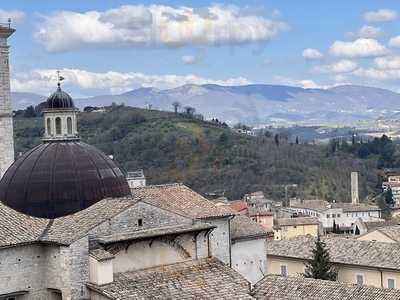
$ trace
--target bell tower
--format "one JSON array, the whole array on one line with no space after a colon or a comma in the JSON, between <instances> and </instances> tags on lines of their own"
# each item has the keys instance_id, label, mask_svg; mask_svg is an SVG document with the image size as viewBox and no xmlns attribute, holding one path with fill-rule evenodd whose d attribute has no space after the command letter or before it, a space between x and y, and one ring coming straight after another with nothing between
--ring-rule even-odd
<instances>
[{"instance_id":1,"label":"bell tower","mask_svg":"<svg viewBox=\"0 0 400 300\"><path fill-rule=\"evenodd\" d=\"M0 24L0 179L14 161L14 152L13 129L12 108L11 103L10 82L9 59L9 47L6 40L16 31L10 26L11 20L9 20L7 24Z\"/></svg>"}]
</instances>

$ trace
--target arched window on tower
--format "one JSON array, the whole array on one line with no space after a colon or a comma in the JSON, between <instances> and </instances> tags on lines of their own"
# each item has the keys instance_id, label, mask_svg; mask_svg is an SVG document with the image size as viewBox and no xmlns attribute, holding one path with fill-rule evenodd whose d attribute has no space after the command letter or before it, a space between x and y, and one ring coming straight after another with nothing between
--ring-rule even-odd
<instances>
[{"instance_id":1,"label":"arched window on tower","mask_svg":"<svg viewBox=\"0 0 400 300\"><path fill-rule=\"evenodd\" d=\"M70 135L72 135L72 119L73 118L69 117L67 119L67 133Z\"/></svg>"},{"instance_id":2,"label":"arched window on tower","mask_svg":"<svg viewBox=\"0 0 400 300\"><path fill-rule=\"evenodd\" d=\"M50 118L47 118L46 123L47 130L47 134L50 136L52 135L51 120Z\"/></svg>"},{"instance_id":3,"label":"arched window on tower","mask_svg":"<svg viewBox=\"0 0 400 300\"><path fill-rule=\"evenodd\" d=\"M61 135L61 118L59 117L58 116L55 120L56 134L57 135Z\"/></svg>"}]
</instances>

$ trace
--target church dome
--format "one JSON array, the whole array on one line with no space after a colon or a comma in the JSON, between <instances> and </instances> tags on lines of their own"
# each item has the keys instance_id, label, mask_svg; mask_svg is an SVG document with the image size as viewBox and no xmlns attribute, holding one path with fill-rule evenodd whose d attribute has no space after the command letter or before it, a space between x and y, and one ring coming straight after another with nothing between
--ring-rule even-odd
<instances>
[{"instance_id":1,"label":"church dome","mask_svg":"<svg viewBox=\"0 0 400 300\"><path fill-rule=\"evenodd\" d=\"M27 152L21 157L9 168L0 182L0 200L6 205L20 212L36 217L55 218L67 215L84 209L105 198L111 197L115 198L130 195L130 190L127 182L122 172L112 160L96 148L85 143L73 141L57 142L44 143Z\"/></svg>"},{"instance_id":2,"label":"church dome","mask_svg":"<svg viewBox=\"0 0 400 300\"><path fill-rule=\"evenodd\" d=\"M47 98L47 108L56 108L54 109L63 108L74 108L74 104L72 99L70 95L62 90L60 86L58 86L57 90Z\"/></svg>"}]
</instances>

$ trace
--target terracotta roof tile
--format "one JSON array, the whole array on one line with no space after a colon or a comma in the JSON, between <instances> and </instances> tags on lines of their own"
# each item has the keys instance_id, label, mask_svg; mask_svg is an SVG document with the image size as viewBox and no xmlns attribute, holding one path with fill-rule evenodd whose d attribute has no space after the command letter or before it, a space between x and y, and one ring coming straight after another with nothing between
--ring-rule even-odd
<instances>
[{"instance_id":1,"label":"terracotta roof tile","mask_svg":"<svg viewBox=\"0 0 400 300\"><path fill-rule=\"evenodd\" d=\"M209 200L182 184L168 184L166 185L159 185L134 188L132 190L132 194L143 201L166 210L195 219L203 219L210 218L225 217L234 215L231 210L223 206L218 206Z\"/></svg>"},{"instance_id":2,"label":"terracotta roof tile","mask_svg":"<svg viewBox=\"0 0 400 300\"><path fill-rule=\"evenodd\" d=\"M324 237L320 239L327 244L326 245L329 250L330 258L333 263L337 263L354 265L367 266L380 268L400 270L400 256L397 254L400 253L400 244L396 243L390 243L358 240L353 238L349 239L340 237ZM312 250L315 244L316 238L309 236L301 236L284 240L276 241L277 240L267 242L267 256L277 256L304 259L311 259L312 255Z\"/></svg>"},{"instance_id":3,"label":"terracotta roof tile","mask_svg":"<svg viewBox=\"0 0 400 300\"><path fill-rule=\"evenodd\" d=\"M263 227L249 218L249 217L242 215L236 215L231 221L231 238L234 240L238 239L247 238L266 237L267 233Z\"/></svg>"},{"instance_id":4,"label":"terracotta roof tile","mask_svg":"<svg viewBox=\"0 0 400 300\"><path fill-rule=\"evenodd\" d=\"M279 300L341 300L345 299L350 300L373 300L377 299L382 300L396 300L400 299L400 290L392 289L379 288L340 283L340 282L304 278L299 276L293 277L283 277L276 275L268 275L259 282L256 285L252 294L258 299Z\"/></svg>"},{"instance_id":5,"label":"terracotta roof tile","mask_svg":"<svg viewBox=\"0 0 400 300\"><path fill-rule=\"evenodd\" d=\"M235 271L214 258L210 258L186 262L123 273L118 273L114 275L114 282L100 286L93 284L88 284L89 288L109 297L111 299L125 300L138 299L246 299L254 299L249 294L249 289L248 282L239 274Z\"/></svg>"}]
</instances>

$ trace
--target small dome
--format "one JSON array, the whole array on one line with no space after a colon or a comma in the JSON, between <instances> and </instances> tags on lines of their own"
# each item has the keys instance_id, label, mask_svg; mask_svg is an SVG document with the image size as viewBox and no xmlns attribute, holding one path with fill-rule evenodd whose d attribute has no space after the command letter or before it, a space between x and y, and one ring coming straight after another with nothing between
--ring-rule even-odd
<instances>
[{"instance_id":1,"label":"small dome","mask_svg":"<svg viewBox=\"0 0 400 300\"><path fill-rule=\"evenodd\" d=\"M47 107L50 108L74 108L74 104L72 99L70 95L66 92L62 91L60 86L58 86L57 90L47 98Z\"/></svg>"},{"instance_id":2,"label":"small dome","mask_svg":"<svg viewBox=\"0 0 400 300\"><path fill-rule=\"evenodd\" d=\"M130 190L127 182L122 172L110 158L94 147L81 142L53 142L42 144L27 152L14 163L7 171L0 182L0 200L6 205L20 212L36 217L55 218L71 214L84 209L105 198L116 198L130 195Z\"/></svg>"}]
</instances>

